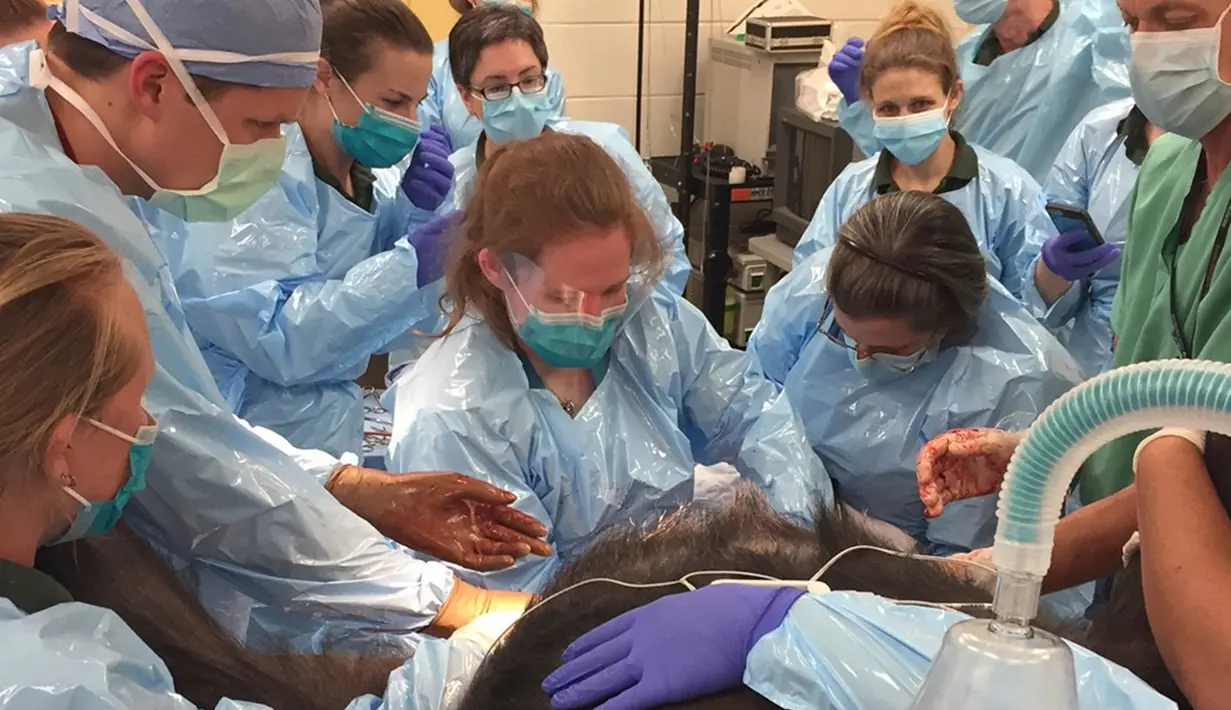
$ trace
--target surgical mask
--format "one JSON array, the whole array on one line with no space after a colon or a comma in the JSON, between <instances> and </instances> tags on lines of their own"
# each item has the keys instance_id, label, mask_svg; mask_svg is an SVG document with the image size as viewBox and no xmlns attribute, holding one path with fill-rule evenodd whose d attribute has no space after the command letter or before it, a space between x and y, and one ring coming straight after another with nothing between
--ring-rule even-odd
<instances>
[{"instance_id":1,"label":"surgical mask","mask_svg":"<svg viewBox=\"0 0 1231 710\"><path fill-rule=\"evenodd\" d=\"M480 4L491 5L513 5L528 15L533 16L533 5L525 4L511 0L483 0Z\"/></svg>"},{"instance_id":2,"label":"surgical mask","mask_svg":"<svg viewBox=\"0 0 1231 710\"><path fill-rule=\"evenodd\" d=\"M362 101L343 77L335 72L336 76L362 109L357 124L353 126L345 124L338 118L331 101L326 97L333 115L332 134L338 146L362 165L371 168L389 168L406 158L417 146L420 135L420 126L416 121L393 113Z\"/></svg>"},{"instance_id":3,"label":"surgical mask","mask_svg":"<svg viewBox=\"0 0 1231 710\"><path fill-rule=\"evenodd\" d=\"M548 289L546 276L533 261L519 255L506 255L504 271L510 285L504 290L511 320L523 342L549 365L560 368L593 368L599 365L610 349L624 322L628 306L629 291L639 288L640 280L632 278L625 284L623 302L603 309L597 314L588 312L587 302L598 297L562 284ZM546 298L557 305L551 313L531 304Z\"/></svg>"},{"instance_id":4,"label":"surgical mask","mask_svg":"<svg viewBox=\"0 0 1231 710\"><path fill-rule=\"evenodd\" d=\"M528 139L540 135L551 115L547 90L528 95L523 93L519 87L514 87L511 94L504 99L494 100L483 99L482 120L486 132L491 140L499 145L510 141Z\"/></svg>"},{"instance_id":5,"label":"surgical mask","mask_svg":"<svg viewBox=\"0 0 1231 710\"><path fill-rule=\"evenodd\" d=\"M551 366L559 368L593 368L599 365L608 352L624 321L627 303L604 310L599 316L584 316L577 314L556 314L546 313L527 304L528 314L523 323L517 326L518 335L526 345Z\"/></svg>"},{"instance_id":6,"label":"surgical mask","mask_svg":"<svg viewBox=\"0 0 1231 710\"><path fill-rule=\"evenodd\" d=\"M1231 87L1218 76L1221 28L1227 13L1225 9L1213 27L1178 31L1134 32L1131 36L1132 53L1130 67L1130 77L1133 97L1145 116L1162 130L1196 140L1205 136L1231 113Z\"/></svg>"},{"instance_id":7,"label":"surgical mask","mask_svg":"<svg viewBox=\"0 0 1231 710\"><path fill-rule=\"evenodd\" d=\"M109 144L154 191L150 203L188 222L220 222L231 221L272 188L279 178L286 151L285 137L263 139L247 145L235 145L230 142L220 121L186 70L175 49L144 12L135 13L176 76L181 85L223 147L216 175L202 187L190 190L167 189L160 186L143 170L121 151L100 116L76 91L54 76L48 77L48 86L82 114Z\"/></svg>"},{"instance_id":8,"label":"surgical mask","mask_svg":"<svg viewBox=\"0 0 1231 710\"><path fill-rule=\"evenodd\" d=\"M851 362L861 374L870 379L874 379L905 375L912 372L928 358L929 349L925 347L910 355L903 355L880 353L864 358L859 357L857 350L853 349L847 350Z\"/></svg>"},{"instance_id":9,"label":"surgical mask","mask_svg":"<svg viewBox=\"0 0 1231 710\"><path fill-rule=\"evenodd\" d=\"M922 162L934 153L948 132L948 121L944 107L909 115L889 117L874 117L874 138L886 150L903 163L914 166Z\"/></svg>"},{"instance_id":10,"label":"surgical mask","mask_svg":"<svg viewBox=\"0 0 1231 710\"><path fill-rule=\"evenodd\" d=\"M77 509L69 529L49 544L58 544L105 534L114 528L131 497L145 488L146 472L152 457L152 451L157 432L157 424L142 426L134 437L92 419L84 419L90 424L107 433L129 442L129 476L113 497L105 501L88 501L69 486L62 489L77 501Z\"/></svg>"},{"instance_id":11,"label":"surgical mask","mask_svg":"<svg viewBox=\"0 0 1231 710\"><path fill-rule=\"evenodd\" d=\"M992 24L999 20L1007 6L1009 0L954 0L954 9L957 16L968 24L979 25Z\"/></svg>"}]
</instances>

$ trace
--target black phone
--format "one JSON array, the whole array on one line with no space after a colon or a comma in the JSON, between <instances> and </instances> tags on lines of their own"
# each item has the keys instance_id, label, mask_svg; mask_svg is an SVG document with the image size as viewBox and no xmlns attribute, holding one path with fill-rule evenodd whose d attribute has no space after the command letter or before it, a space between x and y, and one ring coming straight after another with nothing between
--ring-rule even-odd
<instances>
[{"instance_id":1,"label":"black phone","mask_svg":"<svg viewBox=\"0 0 1231 710\"><path fill-rule=\"evenodd\" d=\"M1069 251L1085 251L1105 243L1104 239L1088 213L1083 209L1069 205L1054 203L1048 203L1044 208L1059 232L1065 232L1083 228L1090 237L1069 247Z\"/></svg>"}]
</instances>

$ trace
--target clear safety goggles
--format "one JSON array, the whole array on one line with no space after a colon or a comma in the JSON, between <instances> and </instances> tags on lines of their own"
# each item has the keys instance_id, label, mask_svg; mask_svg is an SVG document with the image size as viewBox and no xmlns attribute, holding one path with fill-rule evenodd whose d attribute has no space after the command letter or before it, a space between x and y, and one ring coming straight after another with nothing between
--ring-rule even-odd
<instances>
[{"instance_id":1,"label":"clear safety goggles","mask_svg":"<svg viewBox=\"0 0 1231 710\"><path fill-rule=\"evenodd\" d=\"M589 291L551 280L533 260L518 254L507 254L500 259L508 282L504 290L512 315L519 324L531 313L543 323L578 324L599 327L611 318L624 312L631 301L648 291L649 280L646 274L636 271L631 272L628 281L613 285L601 292Z\"/></svg>"},{"instance_id":2,"label":"clear safety goggles","mask_svg":"<svg viewBox=\"0 0 1231 710\"><path fill-rule=\"evenodd\" d=\"M859 343L843 331L834 318L834 307L831 299L827 297L817 329L832 342L842 348L857 353L859 348ZM868 358L880 364L895 370L905 373L913 372L919 365L929 348L925 346L916 353L905 355L895 353L877 352L868 353Z\"/></svg>"}]
</instances>

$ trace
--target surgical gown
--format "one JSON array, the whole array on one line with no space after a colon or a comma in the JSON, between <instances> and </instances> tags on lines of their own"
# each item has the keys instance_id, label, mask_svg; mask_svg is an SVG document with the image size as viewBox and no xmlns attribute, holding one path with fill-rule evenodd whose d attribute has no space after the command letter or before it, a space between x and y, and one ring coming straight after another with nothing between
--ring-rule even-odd
<instances>
[{"instance_id":1,"label":"surgical gown","mask_svg":"<svg viewBox=\"0 0 1231 710\"><path fill-rule=\"evenodd\" d=\"M817 495L830 502L832 493L826 471L808 443L798 417L772 383L751 372L745 353L731 349L696 309L680 297L658 291L631 314L610 351L607 368L590 398L571 419L551 392L536 382L538 376L482 323L472 321L432 346L385 396L395 418L389 456L392 470L462 470L518 495L514 506L548 525L555 558L525 558L510 569L475 577L484 586L537 591L563 560L577 556L603 530L627 521L647 522L694 498L694 466L730 462L744 478L760 486L780 511L806 520Z\"/></svg>"},{"instance_id":2,"label":"surgical gown","mask_svg":"<svg viewBox=\"0 0 1231 710\"><path fill-rule=\"evenodd\" d=\"M468 112L452 74L447 37L435 43L433 55L433 68L426 97L418 108L418 120L424 129L431 125L440 124L445 128L455 149L472 146L483 131L482 121ZM554 69L548 68L546 72L548 98L554 119L564 115L565 96L562 78Z\"/></svg>"},{"instance_id":3,"label":"surgical gown","mask_svg":"<svg viewBox=\"0 0 1231 710\"><path fill-rule=\"evenodd\" d=\"M782 624L757 642L748 656L744 684L785 710L903 710L910 708L949 627L970 617L959 612L899 603L866 593L836 592L827 594L808 594L795 603ZM1173 710L1177 706L1127 670L1071 642L1076 676L1078 706L1084 710ZM1030 707L1031 688L1006 688L1005 700L992 708Z\"/></svg>"},{"instance_id":4,"label":"surgical gown","mask_svg":"<svg viewBox=\"0 0 1231 710\"><path fill-rule=\"evenodd\" d=\"M343 507L317 480L339 464L332 456L296 449L272 432L256 430L234 416L218 388L187 327L186 318L165 259L116 186L97 168L79 166L64 153L43 89L49 75L34 43L23 43L0 50L0 211L48 214L72 219L96 233L122 257L125 273L142 302L158 368L146 394L148 410L162 425L143 492L137 494L124 517L156 547L167 551L200 579L204 606L235 634L246 639L258 627L279 640L366 638L413 641L411 630L427 626L452 588L453 573L443 564L418 560Z\"/></svg>"},{"instance_id":5,"label":"surgical gown","mask_svg":"<svg viewBox=\"0 0 1231 710\"><path fill-rule=\"evenodd\" d=\"M1066 138L1082 118L1095 107L1130 96L1127 67L1129 57L1126 26L1110 0L1059 0L1059 10L1052 26L1030 44L998 57L985 66L976 60L985 41L996 42L991 25L980 25L964 37L955 47L964 95L951 124L973 143L1018 162L1038 181L1044 181ZM843 100L839 112L839 122L865 155L881 149L873 136L873 120L866 101L851 105Z\"/></svg>"},{"instance_id":6,"label":"surgical gown","mask_svg":"<svg viewBox=\"0 0 1231 710\"><path fill-rule=\"evenodd\" d=\"M439 314L440 286L418 289L416 251L402 237L434 215L411 205L396 179L376 181L370 213L315 176L312 157L298 125L284 128L289 147L279 184L231 223L188 223L146 203L140 209L160 250L166 256L189 326L230 409L250 423L273 430L298 447L362 457L364 416L361 391L354 381L367 369L368 359L414 329L434 326Z\"/></svg>"},{"instance_id":7,"label":"surgical gown","mask_svg":"<svg viewBox=\"0 0 1231 710\"><path fill-rule=\"evenodd\" d=\"M175 692L173 679L163 661L114 613L104 608L75 602L65 603L30 614L23 613L9 599L0 598L0 710L114 710L118 708L157 708L161 710L197 710L197 706ZM356 698L344 710L447 710L450 699L470 680L485 650L460 631L458 640L425 639L414 656L391 673L383 699L368 695ZM224 698L214 710L270 710L265 705Z\"/></svg>"},{"instance_id":8,"label":"surgical gown","mask_svg":"<svg viewBox=\"0 0 1231 710\"><path fill-rule=\"evenodd\" d=\"M1130 200L1144 152L1144 146L1128 146L1128 118L1135 105L1131 98L1097 108L1086 116L1066 142L1044 186L1047 201L1083 208L1090 216L1106 242L1123 245L1127 236ZM1027 304L1062 341L1077 360L1085 377L1093 377L1109 368L1112 356L1111 309L1120 280L1120 263L1118 259L1085 282L1075 284L1049 308L1034 288L1026 289Z\"/></svg>"},{"instance_id":9,"label":"surgical gown","mask_svg":"<svg viewBox=\"0 0 1231 710\"><path fill-rule=\"evenodd\" d=\"M831 250L822 251L789 273L768 292L762 317L747 346L754 365L782 388L802 418L810 440L834 480L838 499L906 531L926 548L943 554L990 546L996 526L995 495L949 504L940 518L924 519L915 473L918 450L930 439L953 428L990 427L1025 430L1049 404L1081 380L1075 362L1060 344L1000 284L989 278L989 294L979 317L977 333L968 344L940 349L933 359L926 359L912 373L863 374L851 361L848 351L820 333L818 327L827 298L825 272Z\"/></svg>"},{"instance_id":10,"label":"surgical gown","mask_svg":"<svg viewBox=\"0 0 1231 710\"><path fill-rule=\"evenodd\" d=\"M973 151L977 165L976 176L956 189L942 189L939 195L959 208L966 217L986 259L988 273L1020 298L1024 290L1033 288L1031 265L1046 240L1056 232L1044 209L1045 204L1039 184L1018 165L985 149L965 144L958 152ZM885 153L878 153L867 159L848 165L827 189L792 257L793 265L797 267L814 254L835 244L839 228L857 209L878 196L877 175L879 162L885 158Z\"/></svg>"},{"instance_id":11,"label":"surgical gown","mask_svg":"<svg viewBox=\"0 0 1231 710\"><path fill-rule=\"evenodd\" d=\"M667 293L682 294L692 271L685 248L683 226L675 216L662 189L628 139L627 133L619 125L600 122L564 120L548 123L548 130L587 136L604 148L623 170L631 185L636 202L641 205L670 260L659 288ZM477 150L483 147L472 145L455 151L450 158L455 170L453 186L449 195L436 212L440 214L455 210L464 210L474 189L479 167ZM390 382L404 368L415 360L429 344L425 338L422 342L390 354ZM444 326L443 316L432 332L439 332Z\"/></svg>"}]
</instances>

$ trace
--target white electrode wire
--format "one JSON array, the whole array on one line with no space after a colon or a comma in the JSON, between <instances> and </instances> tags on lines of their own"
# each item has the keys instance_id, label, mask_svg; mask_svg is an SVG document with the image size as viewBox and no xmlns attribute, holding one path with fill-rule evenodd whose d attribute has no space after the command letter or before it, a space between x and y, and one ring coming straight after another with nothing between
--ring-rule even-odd
<instances>
[{"instance_id":1,"label":"white electrode wire","mask_svg":"<svg viewBox=\"0 0 1231 710\"><path fill-rule=\"evenodd\" d=\"M821 577L826 573L839 561L849 553L862 550L870 550L897 557L945 563L956 563L980 568L996 575L996 569L990 566L970 560L904 552L866 545L860 545L848 548L839 553L832 558L808 581L812 582L821 581Z\"/></svg>"},{"instance_id":2,"label":"white electrode wire","mask_svg":"<svg viewBox=\"0 0 1231 710\"><path fill-rule=\"evenodd\" d=\"M795 582L757 573L728 570L703 570L689 573L675 580L655 583L634 583L603 577L584 580L552 594L530 608L501 634L488 650L488 654L499 645L513 628L528 616L564 594L595 583L606 583L630 589L653 589L683 585L689 592L697 590L688 580L699 576L730 577L740 577L787 583ZM988 565L968 560L903 552L869 545L861 545L847 548L830 559L808 582L818 582L835 564L849 553L862 550L869 550L897 557L943 563L954 563L976 567L996 575L996 570ZM961 608L992 608L992 602L933 602L914 600L891 600L898 604L930 607L959 612Z\"/></svg>"}]
</instances>

